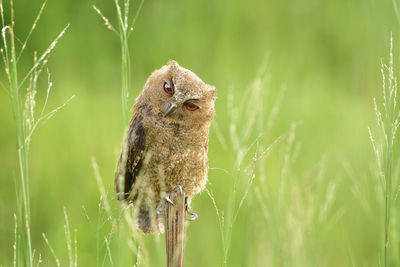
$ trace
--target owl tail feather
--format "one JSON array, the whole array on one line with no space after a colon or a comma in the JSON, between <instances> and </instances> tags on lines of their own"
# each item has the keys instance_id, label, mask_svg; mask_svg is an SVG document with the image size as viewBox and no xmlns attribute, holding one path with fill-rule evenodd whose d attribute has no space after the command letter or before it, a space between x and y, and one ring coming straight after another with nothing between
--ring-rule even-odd
<instances>
[{"instance_id":1,"label":"owl tail feather","mask_svg":"<svg viewBox=\"0 0 400 267\"><path fill-rule=\"evenodd\" d=\"M138 228L142 230L145 234L159 234L164 232L163 217L163 216L156 213L154 208L154 212L150 212L149 209L148 205L144 204L141 204L137 214L136 217L136 223Z\"/></svg>"}]
</instances>

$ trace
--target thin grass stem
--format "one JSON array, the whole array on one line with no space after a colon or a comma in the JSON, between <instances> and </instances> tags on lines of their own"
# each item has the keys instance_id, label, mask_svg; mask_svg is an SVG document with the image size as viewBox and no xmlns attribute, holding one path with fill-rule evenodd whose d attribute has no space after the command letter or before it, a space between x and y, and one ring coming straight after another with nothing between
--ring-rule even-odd
<instances>
[{"instance_id":1,"label":"thin grass stem","mask_svg":"<svg viewBox=\"0 0 400 267\"><path fill-rule=\"evenodd\" d=\"M36 27L38 22L39 21L45 7L47 2L47 0L45 0L42 5L38 14L24 42L23 43L22 47L17 58L17 60L19 60L22 54L25 49L28 42L31 36L31 35Z\"/></svg>"},{"instance_id":2,"label":"thin grass stem","mask_svg":"<svg viewBox=\"0 0 400 267\"><path fill-rule=\"evenodd\" d=\"M29 226L30 222L29 184L28 157L25 141L25 134L24 123L20 103L20 99L18 85L17 61L16 54L14 29L15 23L15 17L13 5L13 1L11 1L11 26L8 27L11 47L10 48L10 58L8 55L8 50L5 32L6 27L3 27L3 31L2 33L7 64L6 64L10 77L10 95L14 121L16 129L16 143L19 161L19 165L21 180L21 188L22 190L24 225L21 229L24 229L25 247L26 266L32 266L32 252L30 228Z\"/></svg>"},{"instance_id":3,"label":"thin grass stem","mask_svg":"<svg viewBox=\"0 0 400 267\"><path fill-rule=\"evenodd\" d=\"M60 261L55 252L53 248L50 244L45 234L43 233L42 232L42 236L45 241L45 242L47 245L56 263L57 267L60 267L61 266Z\"/></svg>"}]
</instances>

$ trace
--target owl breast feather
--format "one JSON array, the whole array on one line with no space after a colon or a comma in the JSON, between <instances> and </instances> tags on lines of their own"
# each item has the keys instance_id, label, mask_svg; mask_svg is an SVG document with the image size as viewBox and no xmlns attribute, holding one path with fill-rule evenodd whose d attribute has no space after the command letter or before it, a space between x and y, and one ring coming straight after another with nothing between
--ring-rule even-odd
<instances>
[{"instance_id":1,"label":"owl breast feather","mask_svg":"<svg viewBox=\"0 0 400 267\"><path fill-rule=\"evenodd\" d=\"M138 111L132 119L130 125L127 138L122 151L116 174L115 182L117 195L119 200L127 200L134 203L143 191L147 193L142 195L148 201L152 201L156 204L159 201L161 192L169 192L179 184L188 196L192 196L204 189L207 179L208 162L207 157L208 130L207 136L199 135L192 131L188 130L176 123L170 123L166 124L154 123L154 118L144 118ZM123 153L127 153L125 157Z\"/></svg>"}]
</instances>

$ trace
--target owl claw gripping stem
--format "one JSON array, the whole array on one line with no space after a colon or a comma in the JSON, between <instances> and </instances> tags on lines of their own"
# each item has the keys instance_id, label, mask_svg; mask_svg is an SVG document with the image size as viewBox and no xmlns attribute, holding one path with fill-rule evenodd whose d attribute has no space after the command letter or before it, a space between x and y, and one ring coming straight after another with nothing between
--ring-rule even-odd
<instances>
[{"instance_id":1,"label":"owl claw gripping stem","mask_svg":"<svg viewBox=\"0 0 400 267\"><path fill-rule=\"evenodd\" d=\"M157 207L157 214L161 214L163 213L164 203L167 202L172 205L175 205L173 201L169 198L170 193L163 193L165 194L163 198L160 201ZM176 192L179 191L179 194L183 194L183 190L181 186L179 185L172 190L172 192Z\"/></svg>"},{"instance_id":2,"label":"owl claw gripping stem","mask_svg":"<svg viewBox=\"0 0 400 267\"><path fill-rule=\"evenodd\" d=\"M163 214L164 208L165 208L165 204L166 202L172 205L174 205L173 201L170 199L169 194L170 193L165 193L165 196L162 198L160 200L157 206L156 210L157 214Z\"/></svg>"},{"instance_id":3,"label":"owl claw gripping stem","mask_svg":"<svg viewBox=\"0 0 400 267\"><path fill-rule=\"evenodd\" d=\"M193 211L190 206L191 200L191 198L190 197L186 197L185 200L186 210L191 216L191 217L186 219L189 221L193 221L199 218L198 214Z\"/></svg>"},{"instance_id":4,"label":"owl claw gripping stem","mask_svg":"<svg viewBox=\"0 0 400 267\"><path fill-rule=\"evenodd\" d=\"M170 199L169 194L166 194L165 198L164 196L164 200L172 205L174 205L173 201Z\"/></svg>"},{"instance_id":5,"label":"owl claw gripping stem","mask_svg":"<svg viewBox=\"0 0 400 267\"><path fill-rule=\"evenodd\" d=\"M183 190L181 186L179 185L177 185L173 190L173 192L179 192L180 196L181 195L183 194ZM174 205L173 202L172 204Z\"/></svg>"}]
</instances>

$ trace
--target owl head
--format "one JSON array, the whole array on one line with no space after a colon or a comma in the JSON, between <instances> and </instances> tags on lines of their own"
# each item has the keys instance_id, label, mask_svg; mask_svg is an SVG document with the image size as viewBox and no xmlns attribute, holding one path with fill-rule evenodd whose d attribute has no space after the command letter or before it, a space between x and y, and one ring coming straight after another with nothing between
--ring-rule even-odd
<instances>
[{"instance_id":1,"label":"owl head","mask_svg":"<svg viewBox=\"0 0 400 267\"><path fill-rule=\"evenodd\" d=\"M155 115L164 117L167 121L184 125L191 127L209 124L215 115L214 103L216 98L216 88L205 83L195 74L189 70L182 67L175 61L171 60L164 66L160 69L153 72L148 79L141 94L139 96L134 107L137 110L142 107L149 107Z\"/></svg>"}]
</instances>

